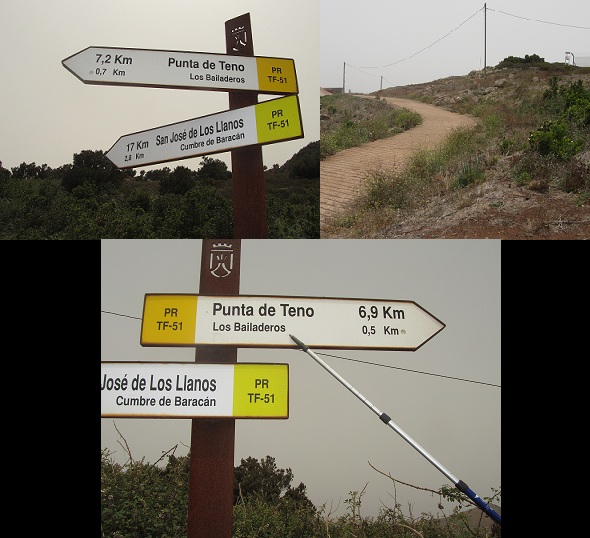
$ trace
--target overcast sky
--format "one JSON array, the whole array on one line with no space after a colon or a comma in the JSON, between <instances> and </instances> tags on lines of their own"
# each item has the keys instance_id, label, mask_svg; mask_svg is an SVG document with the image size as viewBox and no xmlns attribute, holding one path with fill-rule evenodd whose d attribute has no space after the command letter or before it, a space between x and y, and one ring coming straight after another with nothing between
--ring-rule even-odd
<instances>
[{"instance_id":1,"label":"overcast sky","mask_svg":"<svg viewBox=\"0 0 590 538\"><path fill-rule=\"evenodd\" d=\"M492 495L492 488L501 487L501 460L500 241L491 240L242 240L240 294L402 300L414 301L447 326L416 351L316 350L319 356L457 478L467 483L481 498ZM238 362L289 363L289 419L283 420L236 419L235 466L242 458L274 456L278 468L292 468L295 487L302 481L312 502L342 514L350 491L361 491L368 482L361 508L362 515L377 515L380 507L400 503L406 515L410 502L413 515L437 512L438 497L398 484L372 470L368 463L406 483L435 490L451 482L428 461L309 356L296 349L239 348ZM194 348L144 347L140 345L141 318L145 293L199 293L201 240L102 240L101 249L101 361L171 361L194 362ZM177 456L187 454L190 445L191 419L155 419L105 418L101 420L101 448L108 448L119 463L127 461L115 424L129 445L134 459L153 463L178 443Z\"/></svg>"},{"instance_id":2,"label":"overcast sky","mask_svg":"<svg viewBox=\"0 0 590 538\"><path fill-rule=\"evenodd\" d=\"M201 0L108 0L99 2L87 0L70 1L66 0L4 0L0 20L2 83L0 87L0 160L7 169L26 163L46 164L53 168L72 162L73 155L83 150L108 150L123 135L228 110L228 92L158 88L103 86L85 84L62 66L62 60L90 46L136 48L204 52L226 54L225 21L250 12L255 55L294 59L305 138L266 145L262 148L264 165L282 164L300 149L319 138L319 71L319 12L317 0L290 2L263 0L213 2ZM201 157L140 168L148 170L182 165L197 170ZM227 163L231 170L230 152L211 155ZM279 97L260 94L259 101Z\"/></svg>"},{"instance_id":3,"label":"overcast sky","mask_svg":"<svg viewBox=\"0 0 590 538\"><path fill-rule=\"evenodd\" d=\"M392 2L388 0L365 0L360 10L358 0L322 0L320 4L321 19L320 38L320 78L322 87L342 87L345 63L345 91L370 92L389 87L427 82L451 76L463 76L474 70L483 69L485 56L487 66L494 66L508 56L522 57L536 53L548 62L564 62L566 51L572 52L581 65L590 66L590 3L586 0L522 0L518 2L503 0L487 2L486 24L484 24L484 1L456 0L444 3L434 0L417 0L410 2Z\"/></svg>"}]
</instances>

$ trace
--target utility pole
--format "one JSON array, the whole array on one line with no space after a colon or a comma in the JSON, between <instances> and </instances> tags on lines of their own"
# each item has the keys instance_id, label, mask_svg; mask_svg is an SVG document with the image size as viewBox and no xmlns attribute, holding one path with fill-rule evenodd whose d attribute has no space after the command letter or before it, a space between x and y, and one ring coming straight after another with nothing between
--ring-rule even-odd
<instances>
[{"instance_id":1,"label":"utility pole","mask_svg":"<svg viewBox=\"0 0 590 538\"><path fill-rule=\"evenodd\" d=\"M343 76L343 85L342 90L344 94L345 92L345 70L346 64L344 61Z\"/></svg>"},{"instance_id":2,"label":"utility pole","mask_svg":"<svg viewBox=\"0 0 590 538\"><path fill-rule=\"evenodd\" d=\"M484 3L484 78L486 74L486 67L487 63L486 50L487 34L486 36L487 30L487 10L486 3Z\"/></svg>"}]
</instances>

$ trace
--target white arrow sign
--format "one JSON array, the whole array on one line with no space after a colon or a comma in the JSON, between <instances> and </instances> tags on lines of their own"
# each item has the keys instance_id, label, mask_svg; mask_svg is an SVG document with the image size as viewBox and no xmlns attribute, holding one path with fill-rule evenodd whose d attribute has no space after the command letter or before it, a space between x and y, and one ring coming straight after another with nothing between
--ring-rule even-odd
<instances>
[{"instance_id":1,"label":"white arrow sign","mask_svg":"<svg viewBox=\"0 0 590 538\"><path fill-rule=\"evenodd\" d=\"M398 301L363 299L257 296L215 296L146 294L142 321L141 346L231 345L241 347L296 347L288 334L295 334L313 348L354 349L376 349L414 351L442 330L446 325L413 301Z\"/></svg>"},{"instance_id":2,"label":"white arrow sign","mask_svg":"<svg viewBox=\"0 0 590 538\"><path fill-rule=\"evenodd\" d=\"M298 94L296 73L293 60L280 58L235 56L207 53L121 48L89 47L61 61L62 65L86 84L143 86L152 87L230 91L252 91L271 94Z\"/></svg>"},{"instance_id":3,"label":"white arrow sign","mask_svg":"<svg viewBox=\"0 0 590 538\"><path fill-rule=\"evenodd\" d=\"M249 145L266 144L294 139L303 137L303 131L298 96L294 95L270 100L248 107L244 107L122 136L105 155L119 168L125 168L141 166L221 152Z\"/></svg>"},{"instance_id":4,"label":"white arrow sign","mask_svg":"<svg viewBox=\"0 0 590 538\"><path fill-rule=\"evenodd\" d=\"M288 418L288 364L249 363L227 364L101 362L101 417L114 417L192 418L205 416L210 417L260 418Z\"/></svg>"}]
</instances>

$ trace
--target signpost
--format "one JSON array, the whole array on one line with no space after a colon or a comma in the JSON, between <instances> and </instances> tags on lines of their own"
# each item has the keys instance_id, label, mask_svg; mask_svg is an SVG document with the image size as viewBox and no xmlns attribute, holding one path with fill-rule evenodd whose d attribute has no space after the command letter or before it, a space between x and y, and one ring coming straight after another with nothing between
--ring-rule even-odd
<instances>
[{"instance_id":1,"label":"signpost","mask_svg":"<svg viewBox=\"0 0 590 538\"><path fill-rule=\"evenodd\" d=\"M84 83L225 91L229 91L229 111L122 136L106 154L119 169L147 165L231 150L235 240L217 243L203 239L200 280L200 297L238 294L239 287L241 238L268 238L264 178L261 145L303 137L296 73L293 60L254 56L250 17L247 13L225 22L226 55L175 51L89 47L63 60L62 65ZM237 344L213 342L195 347L196 373L186 374L183 365L103 365L103 416L188 417L192 419L187 529L189 538L230 537L232 532L235 417L257 416L288 418L288 376L273 382L272 393L267 368L282 365L265 365L265 370L236 375L243 367L237 364ZM282 94L287 96L258 104L258 93ZM212 394L212 381L220 378L220 401L201 392ZM197 393L183 398L185 377L193 387L199 386ZM132 389L127 398L122 385L130 378ZM193 345L178 342L169 344L163 339L152 345ZM211 364L223 370L210 370Z\"/></svg>"},{"instance_id":2,"label":"signpost","mask_svg":"<svg viewBox=\"0 0 590 538\"><path fill-rule=\"evenodd\" d=\"M189 158L226 151L250 145L261 145L304 137L298 96L294 95L265 101L255 105L206 116L122 136L107 152L106 156L119 168L127 168Z\"/></svg>"},{"instance_id":3,"label":"signpost","mask_svg":"<svg viewBox=\"0 0 590 538\"><path fill-rule=\"evenodd\" d=\"M251 91L270 94L298 94L298 87L294 63L293 59L248 56L250 57L197 52L104 47L89 47L61 61L62 65L85 84L130 86L227 91Z\"/></svg>"},{"instance_id":4,"label":"signpost","mask_svg":"<svg viewBox=\"0 0 590 538\"><path fill-rule=\"evenodd\" d=\"M262 152L262 147L254 145L235 149L231 151L232 176L232 195L234 219L234 236L240 238L268 238L268 232L266 200ZM253 57L254 53L250 14L246 13L225 22L226 53L246 57ZM250 92L228 92L230 110L256 105L258 101L257 95Z\"/></svg>"},{"instance_id":5,"label":"signpost","mask_svg":"<svg viewBox=\"0 0 590 538\"><path fill-rule=\"evenodd\" d=\"M116 362L102 362L101 367L101 417L156 418L187 418L210 417L257 418L288 418L288 364L245 363L235 364L156 363Z\"/></svg>"},{"instance_id":6,"label":"signpost","mask_svg":"<svg viewBox=\"0 0 590 538\"><path fill-rule=\"evenodd\" d=\"M392 301L386 300L240 295L220 296L145 294L140 342L142 346L201 346L229 345L241 347L265 347L284 348L295 347L288 334L303 334L309 346L332 349L370 349L415 351L444 328L446 325L413 301Z\"/></svg>"},{"instance_id":7,"label":"signpost","mask_svg":"<svg viewBox=\"0 0 590 538\"><path fill-rule=\"evenodd\" d=\"M239 295L241 256L241 240L221 240L203 239L202 244L199 294L145 294L140 341L142 346L195 347L195 363L151 363L105 362L101 363L101 416L139 418L192 418L187 526L189 538L230 537L232 532L235 418L288 418L288 364L237 363L237 347L299 347L309 353L309 347L296 338L293 333L305 335L306 341L319 348L349 349L416 350L442 330L446 325L413 301L398 300L311 297ZM338 379L377 413L384 422L390 422L389 417L375 408L351 386L336 375Z\"/></svg>"},{"instance_id":8,"label":"signpost","mask_svg":"<svg viewBox=\"0 0 590 538\"><path fill-rule=\"evenodd\" d=\"M247 13L225 22L226 54L180 51L90 46L62 60L62 65L85 84L152 87L224 91L229 91L229 111L122 136L105 155L119 168L127 168L150 165L231 150L232 172L232 193L234 217L234 236L238 238L268 238L268 232L263 163L261 145L304 137L298 98L298 85L293 59L254 56L250 15ZM288 95L270 102L258 103L258 93Z\"/></svg>"},{"instance_id":9,"label":"signpost","mask_svg":"<svg viewBox=\"0 0 590 538\"><path fill-rule=\"evenodd\" d=\"M235 430L235 418L194 418L191 422L191 437L189 487L189 498L187 518L188 538L228 538L232 537ZM241 240L222 240L202 239L199 287L200 295L229 295L239 293L241 260ZM195 363L199 365L206 364L237 364L237 348L232 346L202 346L195 349Z\"/></svg>"}]
</instances>

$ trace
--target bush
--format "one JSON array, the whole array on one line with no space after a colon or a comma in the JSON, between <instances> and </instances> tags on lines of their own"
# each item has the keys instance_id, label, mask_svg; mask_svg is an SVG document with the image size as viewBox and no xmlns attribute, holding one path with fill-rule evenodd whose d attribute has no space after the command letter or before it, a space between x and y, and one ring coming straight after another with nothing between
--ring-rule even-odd
<instances>
[{"instance_id":1,"label":"bush","mask_svg":"<svg viewBox=\"0 0 590 538\"><path fill-rule=\"evenodd\" d=\"M74 154L73 161L73 165L66 170L62 179L62 185L65 190L70 192L76 187L88 182L93 184L105 191L111 191L121 186L121 185L126 174L120 170L108 159L103 151L84 150L78 154Z\"/></svg>"},{"instance_id":2,"label":"bush","mask_svg":"<svg viewBox=\"0 0 590 538\"><path fill-rule=\"evenodd\" d=\"M320 112L322 119L320 142L320 158L323 159L344 149L359 146L365 143L388 137L413 127L421 123L422 119L418 113L409 110L391 106L383 101L363 98L346 93L320 97Z\"/></svg>"},{"instance_id":3,"label":"bush","mask_svg":"<svg viewBox=\"0 0 590 538\"><path fill-rule=\"evenodd\" d=\"M441 500L457 505L449 516L439 519L423 514L420 519L406 518L397 502L393 508L382 507L377 518L361 516L362 497L367 486L361 491L350 491L346 500L347 512L339 518L324 517L325 507L316 508L306 496L305 486L291 487L293 476L290 469L277 469L274 458L269 456L259 461L254 458L243 459L240 466L234 468L234 483L235 497L232 534L236 538L347 538L351 536L365 537L398 538L420 535L431 538L483 538L490 535L488 529L468 521L465 513L458 510L470 505L466 496L452 486L443 486L437 491L430 491ZM174 457L175 446L153 465L130 458L124 465L116 464L107 450L101 450L101 537L106 538L178 538L186 536L189 500L190 456ZM500 499L500 490L494 490L494 496L483 500L489 502ZM156 465L166 457L168 461L164 468Z\"/></svg>"},{"instance_id":4,"label":"bush","mask_svg":"<svg viewBox=\"0 0 590 538\"><path fill-rule=\"evenodd\" d=\"M134 538L146 537L177 538L186 537L186 520L188 501L188 475L187 458L176 458L172 455L165 469L161 469L154 465L144 464L143 460L136 462L130 461L122 466L115 463L104 449L101 455L101 536Z\"/></svg>"},{"instance_id":5,"label":"bush","mask_svg":"<svg viewBox=\"0 0 590 538\"><path fill-rule=\"evenodd\" d=\"M570 158L581 150L584 142L580 139L574 139L568 125L564 119L557 120L546 120L541 127L530 135L529 140L532 149L536 151L543 156L554 156L562 160L566 160Z\"/></svg>"},{"instance_id":6,"label":"bush","mask_svg":"<svg viewBox=\"0 0 590 538\"><path fill-rule=\"evenodd\" d=\"M549 87L543 94L543 101L544 107L550 117L543 122L541 126L530 134L529 141L530 147L544 157L554 157L565 162L583 149L590 125L590 90L585 88L581 80L574 81L568 86L559 86L558 77L554 76L550 79Z\"/></svg>"},{"instance_id":7,"label":"bush","mask_svg":"<svg viewBox=\"0 0 590 538\"><path fill-rule=\"evenodd\" d=\"M231 182L227 177L227 166L220 161L207 158L198 173L182 166L149 171L135 178L135 171L118 171L102 152L84 151L74 155L74 164L55 169L23 163L11 172L0 165L0 239L81 239L94 240L106 238L197 238L234 237ZM305 147L281 168L276 166L264 176L267 198L269 238L319 238L319 140Z\"/></svg>"},{"instance_id":8,"label":"bush","mask_svg":"<svg viewBox=\"0 0 590 538\"><path fill-rule=\"evenodd\" d=\"M539 57L536 53L532 55L527 55L523 58L511 56L507 57L499 63L496 67L498 69L504 68L527 67L537 67L544 66L546 62L545 62L544 58Z\"/></svg>"},{"instance_id":9,"label":"bush","mask_svg":"<svg viewBox=\"0 0 590 538\"><path fill-rule=\"evenodd\" d=\"M454 189L460 189L481 182L485 176L483 171L477 163L468 162L463 165L451 186Z\"/></svg>"}]
</instances>

